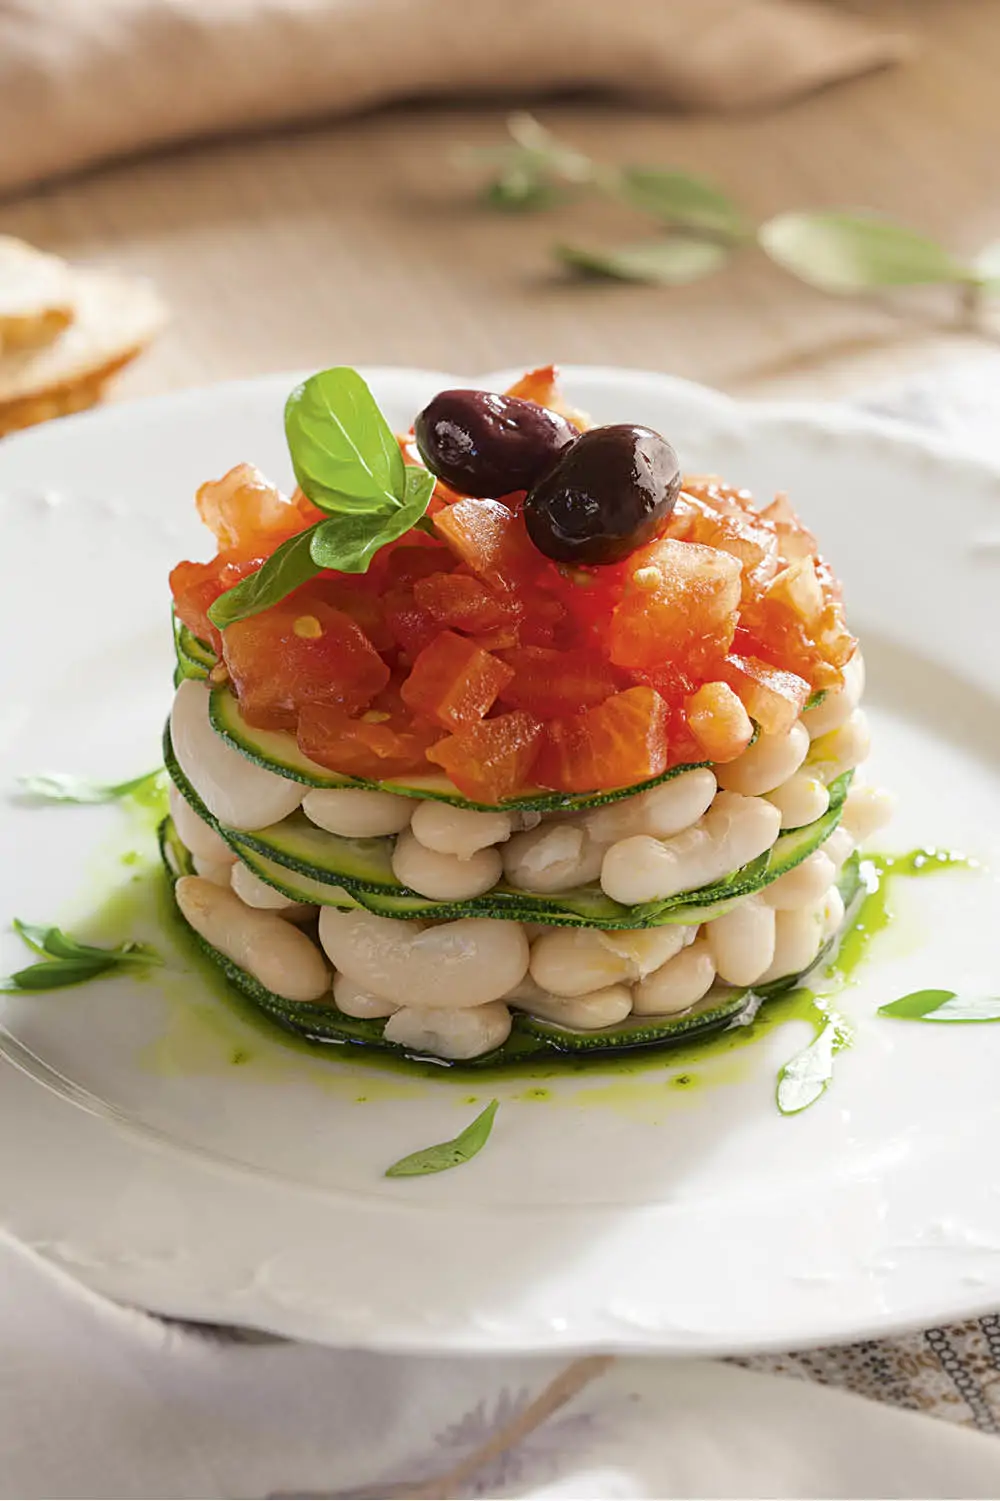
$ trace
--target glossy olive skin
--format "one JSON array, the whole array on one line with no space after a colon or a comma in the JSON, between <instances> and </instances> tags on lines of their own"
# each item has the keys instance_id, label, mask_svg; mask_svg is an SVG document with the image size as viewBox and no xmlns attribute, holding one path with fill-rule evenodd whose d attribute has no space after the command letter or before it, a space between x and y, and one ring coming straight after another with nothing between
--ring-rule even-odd
<instances>
[{"instance_id":1,"label":"glossy olive skin","mask_svg":"<svg viewBox=\"0 0 1000 1501\"><path fill-rule=\"evenodd\" d=\"M562 563L596 565L619 562L657 534L673 509L682 484L678 455L667 441L648 427L623 424L591 429L579 437L550 472L531 490L524 504L525 523L533 544L545 555Z\"/></svg>"},{"instance_id":2,"label":"glossy olive skin","mask_svg":"<svg viewBox=\"0 0 1000 1501\"><path fill-rule=\"evenodd\" d=\"M576 429L558 414L531 402L479 390L449 390L438 394L416 418L414 430L417 447L429 470L451 488L467 497L492 498L530 488L552 468L562 450L578 436Z\"/></svg>"}]
</instances>

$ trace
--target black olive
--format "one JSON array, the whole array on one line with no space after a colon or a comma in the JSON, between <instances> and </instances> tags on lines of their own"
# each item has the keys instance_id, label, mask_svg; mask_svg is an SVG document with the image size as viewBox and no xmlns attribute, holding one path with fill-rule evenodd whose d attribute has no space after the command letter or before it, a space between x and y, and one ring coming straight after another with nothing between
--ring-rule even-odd
<instances>
[{"instance_id":1,"label":"black olive","mask_svg":"<svg viewBox=\"0 0 1000 1501\"><path fill-rule=\"evenodd\" d=\"M479 390L448 390L437 395L418 416L413 427L417 446L428 469L453 489L466 496L492 498L531 487L550 470L562 450L579 434L562 416L531 402Z\"/></svg>"},{"instance_id":2,"label":"black olive","mask_svg":"<svg viewBox=\"0 0 1000 1501\"><path fill-rule=\"evenodd\" d=\"M655 431L643 426L621 424L591 429L580 436L564 453L554 468L532 488L525 501L524 518L531 541L545 555L559 562L594 565L618 562L654 537L673 510L682 483L679 462L673 447Z\"/></svg>"}]
</instances>

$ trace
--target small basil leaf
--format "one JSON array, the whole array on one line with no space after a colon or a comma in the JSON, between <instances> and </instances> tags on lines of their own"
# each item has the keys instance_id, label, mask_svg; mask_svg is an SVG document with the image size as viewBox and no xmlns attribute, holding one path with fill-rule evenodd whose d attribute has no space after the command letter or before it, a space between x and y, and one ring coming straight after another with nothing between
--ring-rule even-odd
<instances>
[{"instance_id":1,"label":"small basil leaf","mask_svg":"<svg viewBox=\"0 0 1000 1501\"><path fill-rule=\"evenodd\" d=\"M833 1022L828 1022L812 1043L783 1065L779 1073L776 1096L778 1108L783 1114L796 1114L809 1107L822 1095L831 1080L839 1030Z\"/></svg>"},{"instance_id":2,"label":"small basil leaf","mask_svg":"<svg viewBox=\"0 0 1000 1501\"><path fill-rule=\"evenodd\" d=\"M465 1130L452 1140L418 1151L399 1160L386 1170L385 1177L421 1176L444 1171L466 1162L480 1151L489 1138L499 1102L495 1098Z\"/></svg>"},{"instance_id":3,"label":"small basil leaf","mask_svg":"<svg viewBox=\"0 0 1000 1501\"><path fill-rule=\"evenodd\" d=\"M739 239L747 236L751 229L749 221L735 202L709 180L680 171L633 166L623 168L617 177L617 194L630 205L671 225L703 230Z\"/></svg>"},{"instance_id":4,"label":"small basil leaf","mask_svg":"<svg viewBox=\"0 0 1000 1501\"><path fill-rule=\"evenodd\" d=\"M25 943L36 952L52 958L83 963L98 963L103 966L109 963L161 963L154 949L132 940L111 949L83 943L66 934L59 927L28 924L15 917L12 926Z\"/></svg>"},{"instance_id":5,"label":"small basil leaf","mask_svg":"<svg viewBox=\"0 0 1000 1501\"><path fill-rule=\"evenodd\" d=\"M316 566L348 573L366 573L377 550L399 537L420 521L426 511L434 485L433 475L417 466L407 466L405 474L405 496L402 506L393 510L363 514L355 513L339 515L318 524L312 537L311 556Z\"/></svg>"},{"instance_id":6,"label":"small basil leaf","mask_svg":"<svg viewBox=\"0 0 1000 1501\"><path fill-rule=\"evenodd\" d=\"M644 242L605 251L564 243L553 246L555 256L569 267L586 274L620 280L665 285L684 285L710 275L722 268L730 254L729 248L716 242L677 238Z\"/></svg>"},{"instance_id":7,"label":"small basil leaf","mask_svg":"<svg viewBox=\"0 0 1000 1501\"><path fill-rule=\"evenodd\" d=\"M109 954L103 961L76 959L58 959L43 961L13 974L0 984L0 991L7 993L22 991L51 990L83 983L115 967L116 960Z\"/></svg>"},{"instance_id":8,"label":"small basil leaf","mask_svg":"<svg viewBox=\"0 0 1000 1501\"><path fill-rule=\"evenodd\" d=\"M818 211L782 213L764 224L758 232L759 243L772 260L807 283L832 293L852 293L886 286L968 282L972 273L939 244L906 227L865 212Z\"/></svg>"},{"instance_id":9,"label":"small basil leaf","mask_svg":"<svg viewBox=\"0 0 1000 1501\"><path fill-rule=\"evenodd\" d=\"M334 512L351 512L390 508L402 502L404 490L404 461L399 444L363 378L350 367L336 367L314 375L293 390L286 403L285 420L286 436L296 477L305 495L319 508Z\"/></svg>"},{"instance_id":10,"label":"small basil leaf","mask_svg":"<svg viewBox=\"0 0 1000 1501\"><path fill-rule=\"evenodd\" d=\"M513 165L495 178L485 184L480 193L481 200L489 207L507 212L529 212L549 207L556 203L564 194L547 180L534 166L525 164Z\"/></svg>"},{"instance_id":11,"label":"small basil leaf","mask_svg":"<svg viewBox=\"0 0 1000 1501\"><path fill-rule=\"evenodd\" d=\"M43 801L79 804L100 804L122 799L142 790L161 774L158 769L117 784L104 784L67 774L56 773L22 776L17 780L27 797Z\"/></svg>"},{"instance_id":12,"label":"small basil leaf","mask_svg":"<svg viewBox=\"0 0 1000 1501\"><path fill-rule=\"evenodd\" d=\"M878 1015L898 1019L937 1023L978 1023L1000 1021L1000 997L978 996L964 996L948 990L927 989L910 993L879 1008Z\"/></svg>"},{"instance_id":13,"label":"small basil leaf","mask_svg":"<svg viewBox=\"0 0 1000 1501\"><path fill-rule=\"evenodd\" d=\"M277 603L319 572L319 565L312 560L310 548L313 536L321 522L295 535L280 545L258 570L218 597L209 608L209 618L221 630L234 623L254 615Z\"/></svg>"}]
</instances>

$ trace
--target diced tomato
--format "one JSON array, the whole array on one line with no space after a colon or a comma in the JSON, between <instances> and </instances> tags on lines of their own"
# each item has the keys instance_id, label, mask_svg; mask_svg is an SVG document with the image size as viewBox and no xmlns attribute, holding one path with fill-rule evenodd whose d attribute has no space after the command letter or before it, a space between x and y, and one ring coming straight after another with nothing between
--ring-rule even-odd
<instances>
[{"instance_id":1,"label":"diced tomato","mask_svg":"<svg viewBox=\"0 0 1000 1501\"><path fill-rule=\"evenodd\" d=\"M256 727L294 729L299 713L308 704L338 703L356 711L366 708L389 681L389 670L355 620L316 597L305 597L300 589L293 605L287 602L228 626L223 635L223 655L245 718Z\"/></svg>"},{"instance_id":2,"label":"diced tomato","mask_svg":"<svg viewBox=\"0 0 1000 1501\"><path fill-rule=\"evenodd\" d=\"M620 601L613 611L610 632L610 659L621 667L652 668L666 660L700 674L728 651L735 630L740 596L740 563L728 553L711 547L664 538L636 551L628 560L628 582Z\"/></svg>"},{"instance_id":3,"label":"diced tomato","mask_svg":"<svg viewBox=\"0 0 1000 1501\"><path fill-rule=\"evenodd\" d=\"M457 731L482 719L492 706L500 690L513 676L512 669L470 641L446 629L420 652L401 690L403 701L417 714L435 721L447 730Z\"/></svg>"},{"instance_id":4,"label":"diced tomato","mask_svg":"<svg viewBox=\"0 0 1000 1501\"><path fill-rule=\"evenodd\" d=\"M438 727L373 708L361 716L353 717L340 705L310 703L303 708L298 718L297 741L303 753L319 764L342 774L375 781L427 770L426 752L441 733Z\"/></svg>"},{"instance_id":5,"label":"diced tomato","mask_svg":"<svg viewBox=\"0 0 1000 1501\"><path fill-rule=\"evenodd\" d=\"M466 498L444 508L434 516L434 526L457 558L486 583L503 593L515 591L543 567L546 561L529 540L522 518L511 507L497 500Z\"/></svg>"},{"instance_id":6,"label":"diced tomato","mask_svg":"<svg viewBox=\"0 0 1000 1501\"><path fill-rule=\"evenodd\" d=\"M401 587L390 591L383 597L382 604L387 630L396 644L411 661L440 634L440 623L425 609L418 604L411 587Z\"/></svg>"},{"instance_id":7,"label":"diced tomato","mask_svg":"<svg viewBox=\"0 0 1000 1501\"><path fill-rule=\"evenodd\" d=\"M301 589L288 597L284 604L304 598L318 598L347 615L359 625L371 643L379 652L390 651L397 643L387 621L383 599L368 575L354 576L325 571Z\"/></svg>"},{"instance_id":8,"label":"diced tomato","mask_svg":"<svg viewBox=\"0 0 1000 1501\"><path fill-rule=\"evenodd\" d=\"M450 571L455 565L455 560L449 548L424 533L411 531L397 542L390 544L376 555L376 563L380 565L379 578L385 587L412 586L417 580L433 574Z\"/></svg>"},{"instance_id":9,"label":"diced tomato","mask_svg":"<svg viewBox=\"0 0 1000 1501\"><path fill-rule=\"evenodd\" d=\"M580 792L631 785L658 776L668 767L668 705L654 689L639 685L612 696L601 705L571 717L553 719L547 723L535 773L541 785L565 792Z\"/></svg>"},{"instance_id":10,"label":"diced tomato","mask_svg":"<svg viewBox=\"0 0 1000 1501\"><path fill-rule=\"evenodd\" d=\"M170 572L169 583L174 601L174 610L180 620L201 640L213 646L217 653L221 652L221 635L208 616L208 610L218 597L260 566L262 558L238 558L231 555L221 554L207 563L181 562Z\"/></svg>"},{"instance_id":11,"label":"diced tomato","mask_svg":"<svg viewBox=\"0 0 1000 1501\"><path fill-rule=\"evenodd\" d=\"M750 717L757 721L763 731L770 734L783 734L789 730L801 713L810 693L810 683L794 673L774 667L757 657L729 656L723 666L722 677L736 693Z\"/></svg>"},{"instance_id":12,"label":"diced tomato","mask_svg":"<svg viewBox=\"0 0 1000 1501\"><path fill-rule=\"evenodd\" d=\"M290 502L251 464L238 464L220 479L203 484L197 492L196 503L201 518L214 535L222 552L258 553L267 556L283 540L322 518L322 514L298 491Z\"/></svg>"},{"instance_id":13,"label":"diced tomato","mask_svg":"<svg viewBox=\"0 0 1000 1501\"><path fill-rule=\"evenodd\" d=\"M739 697L729 685L722 681L713 681L702 685L688 700L686 706L686 721L702 757L717 763L729 762L748 747L753 737L753 724Z\"/></svg>"},{"instance_id":14,"label":"diced tomato","mask_svg":"<svg viewBox=\"0 0 1000 1501\"><path fill-rule=\"evenodd\" d=\"M505 394L515 398L533 402L541 406L551 408L559 398L558 381L558 371L555 365L549 364L529 371L508 388Z\"/></svg>"},{"instance_id":15,"label":"diced tomato","mask_svg":"<svg viewBox=\"0 0 1000 1501\"><path fill-rule=\"evenodd\" d=\"M503 659L513 670L513 678L500 689L499 698L502 703L526 710L543 719L569 715L586 708L596 706L627 685L626 675L595 654L580 650L563 651L540 647L523 647L503 653Z\"/></svg>"},{"instance_id":16,"label":"diced tomato","mask_svg":"<svg viewBox=\"0 0 1000 1501\"><path fill-rule=\"evenodd\" d=\"M490 719L485 719L440 741L427 752L427 759L441 766L463 794L474 801L497 803L530 786L531 770L538 753L542 735L542 724L524 711L515 711Z\"/></svg>"},{"instance_id":17,"label":"diced tomato","mask_svg":"<svg viewBox=\"0 0 1000 1501\"><path fill-rule=\"evenodd\" d=\"M509 597L502 598L479 579L460 572L450 574L438 573L417 580L413 587L417 604L428 612L441 625L472 634L496 632L515 625L523 608Z\"/></svg>"}]
</instances>

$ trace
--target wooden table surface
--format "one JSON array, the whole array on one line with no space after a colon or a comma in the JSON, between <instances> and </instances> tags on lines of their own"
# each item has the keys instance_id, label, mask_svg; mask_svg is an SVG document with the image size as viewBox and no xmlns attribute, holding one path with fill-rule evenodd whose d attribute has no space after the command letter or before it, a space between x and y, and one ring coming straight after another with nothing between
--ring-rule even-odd
<instances>
[{"instance_id":1,"label":"wooden table surface","mask_svg":"<svg viewBox=\"0 0 1000 1501\"><path fill-rule=\"evenodd\" d=\"M937 291L882 300L834 299L799 285L749 251L719 276L687 289L568 282L555 271L547 247L559 236L613 242L644 234L645 222L605 203L585 202L538 216L499 216L478 208L450 158L458 145L493 143L501 136L506 105L404 108L276 137L205 145L112 168L0 204L0 228L78 259L131 268L155 279L173 311L171 328L118 385L118 395L135 395L282 368L365 362L416 364L460 371L550 360L620 364L665 370L741 392L829 395L969 352L998 367L997 323L974 334L955 325L951 296ZM867 205L903 218L968 252L1000 237L1000 7L988 0L877 0L864 10L911 29L922 45L913 62L768 113L737 118L675 116L589 103L539 104L536 111L554 130L605 159L670 163L718 178L756 214L817 205Z\"/></svg>"}]
</instances>

